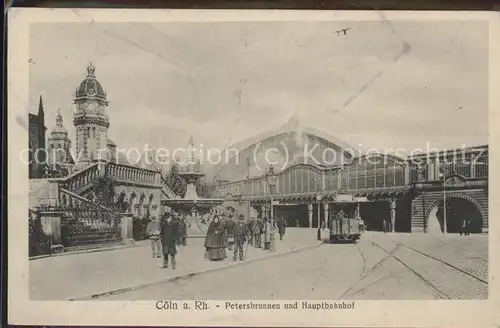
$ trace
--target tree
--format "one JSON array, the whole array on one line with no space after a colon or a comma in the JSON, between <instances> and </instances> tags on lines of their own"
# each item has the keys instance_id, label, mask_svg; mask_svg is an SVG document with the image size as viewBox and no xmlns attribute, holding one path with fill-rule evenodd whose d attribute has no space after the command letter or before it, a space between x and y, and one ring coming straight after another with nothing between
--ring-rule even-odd
<instances>
[{"instance_id":1,"label":"tree","mask_svg":"<svg viewBox=\"0 0 500 328\"><path fill-rule=\"evenodd\" d=\"M115 181L111 178L107 176L103 176L98 179L94 188L95 199L96 203L106 207L113 207L114 203L115 189Z\"/></svg>"},{"instance_id":2,"label":"tree","mask_svg":"<svg viewBox=\"0 0 500 328\"><path fill-rule=\"evenodd\" d=\"M179 167L178 163L174 162L168 174L166 175L165 180L166 182L175 194L184 197L185 194L187 189L187 185L185 181L179 174Z\"/></svg>"}]
</instances>

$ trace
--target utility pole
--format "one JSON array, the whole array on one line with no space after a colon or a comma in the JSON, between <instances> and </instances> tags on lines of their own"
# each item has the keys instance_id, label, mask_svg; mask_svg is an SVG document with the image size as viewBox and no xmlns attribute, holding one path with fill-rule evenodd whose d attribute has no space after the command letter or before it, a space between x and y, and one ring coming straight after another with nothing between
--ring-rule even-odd
<instances>
[{"instance_id":1,"label":"utility pole","mask_svg":"<svg viewBox=\"0 0 500 328\"><path fill-rule=\"evenodd\" d=\"M250 157L247 157L246 162L247 165L246 170L246 178L247 182L244 195L245 194L247 197L247 202L246 200L247 206L247 219L249 219L251 214L251 211L250 200L248 196L247 192L249 188L250 184L249 180L250 176Z\"/></svg>"}]
</instances>

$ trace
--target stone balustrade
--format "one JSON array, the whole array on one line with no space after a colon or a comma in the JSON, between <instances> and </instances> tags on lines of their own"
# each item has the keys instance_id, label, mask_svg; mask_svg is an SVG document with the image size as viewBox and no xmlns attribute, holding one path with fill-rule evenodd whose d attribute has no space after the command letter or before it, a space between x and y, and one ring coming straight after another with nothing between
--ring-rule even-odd
<instances>
[{"instance_id":1,"label":"stone balustrade","mask_svg":"<svg viewBox=\"0 0 500 328\"><path fill-rule=\"evenodd\" d=\"M122 180L135 182L149 184L160 184L160 173L152 170L141 168L136 167L129 165L120 164L114 163L108 163L106 167L106 171L108 176L117 180Z\"/></svg>"},{"instance_id":2,"label":"stone balustrade","mask_svg":"<svg viewBox=\"0 0 500 328\"><path fill-rule=\"evenodd\" d=\"M102 174L102 163L95 163L83 169L84 170L77 171L70 175L65 178L64 186L68 191L76 192L85 186L91 183L99 178Z\"/></svg>"}]
</instances>

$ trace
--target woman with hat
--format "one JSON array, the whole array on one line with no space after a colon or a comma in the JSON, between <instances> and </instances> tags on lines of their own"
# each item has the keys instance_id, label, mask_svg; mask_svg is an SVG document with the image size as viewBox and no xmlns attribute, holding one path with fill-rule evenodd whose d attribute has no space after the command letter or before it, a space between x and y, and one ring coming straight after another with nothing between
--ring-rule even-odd
<instances>
[{"instance_id":1,"label":"woman with hat","mask_svg":"<svg viewBox=\"0 0 500 328\"><path fill-rule=\"evenodd\" d=\"M207 233L205 241L205 246L206 250L205 254L205 258L214 261L219 261L224 259L227 257L226 252L227 243L226 230L224 224L217 214L214 218L210 224Z\"/></svg>"}]
</instances>

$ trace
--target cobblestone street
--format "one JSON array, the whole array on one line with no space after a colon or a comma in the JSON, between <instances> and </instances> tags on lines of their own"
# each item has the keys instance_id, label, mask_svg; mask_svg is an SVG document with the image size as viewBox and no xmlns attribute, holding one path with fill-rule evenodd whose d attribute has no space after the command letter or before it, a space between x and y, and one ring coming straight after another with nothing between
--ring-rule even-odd
<instances>
[{"instance_id":1,"label":"cobblestone street","mask_svg":"<svg viewBox=\"0 0 500 328\"><path fill-rule=\"evenodd\" d=\"M484 299L488 296L487 276L488 254L488 238L484 235L474 235L463 237L457 235L391 234L369 232L364 234L358 245L346 244L325 244L318 247L274 257L260 261L232 267L222 270L100 298L100 300L147 300L170 299L284 299L381 299L385 300L438 299Z\"/></svg>"},{"instance_id":2,"label":"cobblestone street","mask_svg":"<svg viewBox=\"0 0 500 328\"><path fill-rule=\"evenodd\" d=\"M157 283L167 280L235 265L240 265L240 261L232 263L232 253L228 251L226 261L218 262L212 262L204 259L204 238L189 238L187 247L178 246L177 270L159 268L161 259L153 259L148 241L142 241L135 247L107 251L78 254L70 254L39 259L30 261L30 300L61 300L87 298L95 295ZM244 266L252 267L250 262L271 256L317 246L322 243L316 240L316 230L289 228L282 242L277 237L275 254L251 246L247 248L247 258Z\"/></svg>"}]
</instances>

